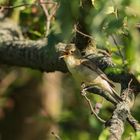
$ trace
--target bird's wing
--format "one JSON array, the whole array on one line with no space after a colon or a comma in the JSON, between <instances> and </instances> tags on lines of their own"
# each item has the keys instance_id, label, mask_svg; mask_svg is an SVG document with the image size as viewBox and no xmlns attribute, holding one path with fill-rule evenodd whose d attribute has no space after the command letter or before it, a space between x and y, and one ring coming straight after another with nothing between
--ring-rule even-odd
<instances>
[{"instance_id":1,"label":"bird's wing","mask_svg":"<svg viewBox=\"0 0 140 140\"><path fill-rule=\"evenodd\" d=\"M112 81L110 81L107 77L101 70L101 69L98 68L96 64L91 61L87 59L81 59L81 64L87 67L93 71L97 72L97 74L98 74L105 80L109 83L111 87L115 87Z\"/></svg>"}]
</instances>

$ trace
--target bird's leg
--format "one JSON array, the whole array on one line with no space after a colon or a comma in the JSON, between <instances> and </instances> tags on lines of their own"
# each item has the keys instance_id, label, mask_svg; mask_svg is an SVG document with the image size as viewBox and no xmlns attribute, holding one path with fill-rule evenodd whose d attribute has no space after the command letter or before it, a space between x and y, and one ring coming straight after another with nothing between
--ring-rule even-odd
<instances>
[{"instance_id":1,"label":"bird's leg","mask_svg":"<svg viewBox=\"0 0 140 140\"><path fill-rule=\"evenodd\" d=\"M89 86L87 86L83 81L81 84L81 94L85 94L86 96L86 91L88 91L88 90L93 88L94 86L95 85Z\"/></svg>"},{"instance_id":2,"label":"bird's leg","mask_svg":"<svg viewBox=\"0 0 140 140\"><path fill-rule=\"evenodd\" d=\"M87 88L86 87L85 83L83 81L81 84L81 91L80 91L82 95L86 95Z\"/></svg>"},{"instance_id":3,"label":"bird's leg","mask_svg":"<svg viewBox=\"0 0 140 140\"><path fill-rule=\"evenodd\" d=\"M91 114L95 115L97 119L101 121L103 123L107 122L98 116L100 109L102 106L102 105L98 103L98 105L97 103L95 107L92 106L91 100L87 97L86 93L87 89L88 91L89 85L88 88L84 82L82 83L81 84L81 93L82 95L86 100L90 108L91 112Z\"/></svg>"},{"instance_id":4,"label":"bird's leg","mask_svg":"<svg viewBox=\"0 0 140 140\"><path fill-rule=\"evenodd\" d=\"M82 83L81 84L81 89L82 87L81 92L82 95L86 95L86 91L93 88L94 85L90 86L86 86L84 82ZM94 109L97 114L98 114L101 108L102 108L102 104L104 100L104 98L102 96L101 99L102 97L101 102L96 103Z\"/></svg>"},{"instance_id":5,"label":"bird's leg","mask_svg":"<svg viewBox=\"0 0 140 140\"><path fill-rule=\"evenodd\" d=\"M88 85L86 85L83 81L81 84L81 93L83 93L87 91L94 88L95 86L96 88L96 84ZM87 93L85 93L85 94L86 94Z\"/></svg>"}]
</instances>

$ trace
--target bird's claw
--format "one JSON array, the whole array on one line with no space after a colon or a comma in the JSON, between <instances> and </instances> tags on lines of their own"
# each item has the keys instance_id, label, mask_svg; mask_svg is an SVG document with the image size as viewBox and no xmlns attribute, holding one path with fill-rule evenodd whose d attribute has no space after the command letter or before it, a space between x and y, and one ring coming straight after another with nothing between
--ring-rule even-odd
<instances>
[{"instance_id":1,"label":"bird's claw","mask_svg":"<svg viewBox=\"0 0 140 140\"><path fill-rule=\"evenodd\" d=\"M86 93L86 89L82 89L80 93L82 93L80 94L84 96L88 93Z\"/></svg>"},{"instance_id":2,"label":"bird's claw","mask_svg":"<svg viewBox=\"0 0 140 140\"><path fill-rule=\"evenodd\" d=\"M81 93L80 91L81 95L85 96L83 95L86 95L86 89L87 91L85 83L83 81L81 84Z\"/></svg>"}]
</instances>

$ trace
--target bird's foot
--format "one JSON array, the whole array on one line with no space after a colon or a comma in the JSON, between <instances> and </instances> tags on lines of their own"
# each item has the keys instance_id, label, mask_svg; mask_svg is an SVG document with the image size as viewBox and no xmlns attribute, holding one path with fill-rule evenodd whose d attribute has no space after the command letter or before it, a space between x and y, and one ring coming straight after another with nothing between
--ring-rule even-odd
<instances>
[{"instance_id":1,"label":"bird's foot","mask_svg":"<svg viewBox=\"0 0 140 140\"><path fill-rule=\"evenodd\" d=\"M83 83L85 82L81 83L81 89L80 93L83 95L84 95L88 94L85 92L87 91L85 83Z\"/></svg>"}]
</instances>

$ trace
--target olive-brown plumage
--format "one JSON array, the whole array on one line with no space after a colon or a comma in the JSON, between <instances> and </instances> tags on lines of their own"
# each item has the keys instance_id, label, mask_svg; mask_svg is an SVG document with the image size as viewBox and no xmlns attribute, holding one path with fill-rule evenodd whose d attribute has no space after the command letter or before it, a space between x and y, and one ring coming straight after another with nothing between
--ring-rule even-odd
<instances>
[{"instance_id":1,"label":"olive-brown plumage","mask_svg":"<svg viewBox=\"0 0 140 140\"><path fill-rule=\"evenodd\" d=\"M69 44L71 45L67 45L65 49L61 55L60 57L63 58L68 68L68 69L79 84L83 83L83 81L86 86L93 86L95 85L99 87L103 90L106 91L112 95L112 97L116 98L116 100L120 100L120 98L118 94L117 94L113 88L114 86L112 82L107 77L96 65L96 64L92 62L88 59L83 58L80 53L80 51L73 45L75 44Z\"/></svg>"}]
</instances>

